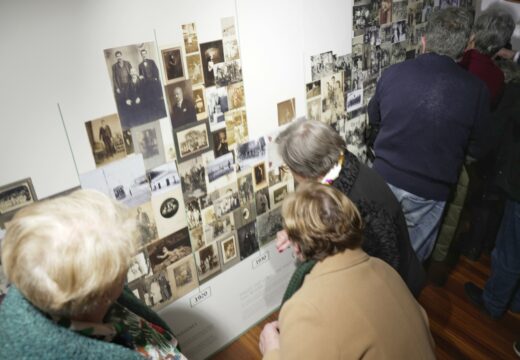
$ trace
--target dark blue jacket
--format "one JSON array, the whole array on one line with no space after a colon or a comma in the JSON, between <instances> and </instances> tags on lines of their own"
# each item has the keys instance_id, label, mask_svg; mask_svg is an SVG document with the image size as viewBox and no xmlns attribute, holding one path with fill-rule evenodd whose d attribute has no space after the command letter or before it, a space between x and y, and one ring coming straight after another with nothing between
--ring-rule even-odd
<instances>
[{"instance_id":1,"label":"dark blue jacket","mask_svg":"<svg viewBox=\"0 0 520 360\"><path fill-rule=\"evenodd\" d=\"M382 75L377 85L376 91L368 106L369 122L373 125L379 125L379 131L374 144L375 157L374 168L389 183L406 191L427 199L442 201L447 199L452 185L456 183L462 163L466 154L478 159L484 150L483 138L485 134L489 112L489 94L484 82L462 68L450 58L433 53L427 53L416 58L389 67Z\"/></svg>"}]
</instances>

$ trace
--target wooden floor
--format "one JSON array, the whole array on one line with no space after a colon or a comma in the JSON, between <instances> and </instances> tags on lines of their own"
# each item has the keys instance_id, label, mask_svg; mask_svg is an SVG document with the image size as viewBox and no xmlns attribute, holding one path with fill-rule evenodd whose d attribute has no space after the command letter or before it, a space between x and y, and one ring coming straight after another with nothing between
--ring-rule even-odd
<instances>
[{"instance_id":1,"label":"wooden floor","mask_svg":"<svg viewBox=\"0 0 520 360\"><path fill-rule=\"evenodd\" d=\"M514 353L512 347L513 342L520 339L520 315L508 313L501 319L496 321L488 317L468 302L464 294L463 284L471 280L480 286L484 285L489 273L489 256L483 256L477 263L462 257L451 273L444 287L438 287L431 284L424 289L420 297L419 301L429 315L431 330L436 342L436 352L438 359L518 359ZM251 329L236 341L222 351L210 358L216 360L229 360L262 359L258 347L258 338L264 324L277 318L278 313L274 313L265 320Z\"/></svg>"}]
</instances>

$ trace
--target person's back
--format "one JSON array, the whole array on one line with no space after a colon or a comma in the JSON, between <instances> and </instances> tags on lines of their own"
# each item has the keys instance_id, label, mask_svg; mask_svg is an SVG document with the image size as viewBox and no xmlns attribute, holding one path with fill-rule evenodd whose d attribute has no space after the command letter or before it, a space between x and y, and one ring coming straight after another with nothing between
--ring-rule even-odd
<instances>
[{"instance_id":1,"label":"person's back","mask_svg":"<svg viewBox=\"0 0 520 360\"><path fill-rule=\"evenodd\" d=\"M289 335L285 338L288 352L284 353L283 344L280 358L287 359L316 358L308 353L301 353L297 348L289 345L306 340L301 338L307 327L314 327L318 338L312 339L317 349L315 354L321 354L323 359L382 359L434 359L434 345L430 334L426 313L415 300L397 273L386 263L376 258L370 257L360 250L348 250L317 263L310 274L306 276L304 284L284 306L280 314L280 326L290 334L293 327L299 327L298 340Z\"/></svg>"}]
</instances>

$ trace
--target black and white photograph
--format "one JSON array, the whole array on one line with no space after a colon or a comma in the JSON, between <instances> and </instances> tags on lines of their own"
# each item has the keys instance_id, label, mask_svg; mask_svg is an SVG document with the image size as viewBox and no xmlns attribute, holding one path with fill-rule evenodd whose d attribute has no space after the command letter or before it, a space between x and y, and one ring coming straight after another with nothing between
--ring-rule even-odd
<instances>
[{"instance_id":1,"label":"black and white photograph","mask_svg":"<svg viewBox=\"0 0 520 360\"><path fill-rule=\"evenodd\" d=\"M310 120L321 121L321 112L322 114L321 108L321 104L322 102L321 97L318 97L307 101L307 119Z\"/></svg>"},{"instance_id":2,"label":"black and white photograph","mask_svg":"<svg viewBox=\"0 0 520 360\"><path fill-rule=\"evenodd\" d=\"M193 87L193 93L194 103L196 115L197 120L202 120L207 118L205 95L204 87L202 86L195 86L197 87Z\"/></svg>"},{"instance_id":3,"label":"black and white photograph","mask_svg":"<svg viewBox=\"0 0 520 360\"><path fill-rule=\"evenodd\" d=\"M198 199L206 196L207 192L206 177L206 171L205 164L201 156L179 164L178 167L179 174L181 178L181 183L185 201L189 202L194 199Z\"/></svg>"},{"instance_id":4,"label":"black and white photograph","mask_svg":"<svg viewBox=\"0 0 520 360\"><path fill-rule=\"evenodd\" d=\"M227 89L222 87L216 88L218 87L212 87L206 88L206 93L207 113L210 124L212 130L226 126L225 125L225 113L229 110Z\"/></svg>"},{"instance_id":5,"label":"black and white photograph","mask_svg":"<svg viewBox=\"0 0 520 360\"><path fill-rule=\"evenodd\" d=\"M185 77L184 69L182 61L182 55L180 47L176 47L172 48L164 49L161 50L166 78L165 82L169 82L181 79Z\"/></svg>"},{"instance_id":6,"label":"black and white photograph","mask_svg":"<svg viewBox=\"0 0 520 360\"><path fill-rule=\"evenodd\" d=\"M157 310L163 307L173 300L171 287L168 279L166 271L161 271L148 278L145 278L143 282L143 299L146 304L153 309Z\"/></svg>"},{"instance_id":7,"label":"black and white photograph","mask_svg":"<svg viewBox=\"0 0 520 360\"><path fill-rule=\"evenodd\" d=\"M239 177L237 180L239 195L239 200L241 205L243 206L253 201L254 199L254 195L252 175L251 173L248 173Z\"/></svg>"},{"instance_id":8,"label":"black and white photograph","mask_svg":"<svg viewBox=\"0 0 520 360\"><path fill-rule=\"evenodd\" d=\"M218 249L217 243L212 243L201 249L195 253L195 260L199 281L200 282L214 274L218 273L221 267L219 258Z\"/></svg>"},{"instance_id":9,"label":"black and white photograph","mask_svg":"<svg viewBox=\"0 0 520 360\"><path fill-rule=\"evenodd\" d=\"M159 121L154 121L131 129L132 136L134 147L134 152L142 154L145 167L147 170L158 166L165 163L165 153L162 138L161 127Z\"/></svg>"},{"instance_id":10,"label":"black and white photograph","mask_svg":"<svg viewBox=\"0 0 520 360\"><path fill-rule=\"evenodd\" d=\"M204 239L204 233L203 226L201 225L190 230L190 235L192 250L196 251L207 244L205 242Z\"/></svg>"},{"instance_id":11,"label":"black and white photograph","mask_svg":"<svg viewBox=\"0 0 520 360\"><path fill-rule=\"evenodd\" d=\"M185 204L186 210L186 214L188 225L188 230L192 230L197 227L202 225L202 220L201 209L198 201L197 200L193 200Z\"/></svg>"},{"instance_id":12,"label":"black and white photograph","mask_svg":"<svg viewBox=\"0 0 520 360\"><path fill-rule=\"evenodd\" d=\"M392 45L391 64L395 64L404 61L406 58L406 47L401 43L396 43Z\"/></svg>"},{"instance_id":13,"label":"black and white photograph","mask_svg":"<svg viewBox=\"0 0 520 360\"><path fill-rule=\"evenodd\" d=\"M214 41L200 44L200 51L202 63L205 86L207 87L215 85L215 78L214 69L215 65L224 62L223 44L222 40L217 40L219 41Z\"/></svg>"},{"instance_id":14,"label":"black and white photograph","mask_svg":"<svg viewBox=\"0 0 520 360\"><path fill-rule=\"evenodd\" d=\"M242 81L242 66L240 60L234 60L232 61L228 61L217 64L214 65L213 69L214 73L215 85L218 87L223 87L227 86L231 84L237 83Z\"/></svg>"},{"instance_id":15,"label":"black and white photograph","mask_svg":"<svg viewBox=\"0 0 520 360\"><path fill-rule=\"evenodd\" d=\"M392 22L397 22L402 20L406 20L407 16L408 1L404 0L405 1L401 1L393 2L392 7Z\"/></svg>"},{"instance_id":16,"label":"black and white photograph","mask_svg":"<svg viewBox=\"0 0 520 360\"><path fill-rule=\"evenodd\" d=\"M406 26L406 20L400 20L402 21L394 22L392 25L392 33L393 31L392 39L392 43L397 43L402 42L406 40L407 27Z\"/></svg>"},{"instance_id":17,"label":"black and white photograph","mask_svg":"<svg viewBox=\"0 0 520 360\"><path fill-rule=\"evenodd\" d=\"M103 170L107 185L111 192L112 197L130 207L135 207L150 200L151 193L146 175L142 154L134 154L116 162L110 164L102 169Z\"/></svg>"},{"instance_id":18,"label":"black and white photograph","mask_svg":"<svg viewBox=\"0 0 520 360\"><path fill-rule=\"evenodd\" d=\"M158 194L170 190L174 187L179 186L181 183L180 176L179 176L175 162L169 162L154 168L147 173L148 180L151 188L152 194Z\"/></svg>"},{"instance_id":19,"label":"black and white photograph","mask_svg":"<svg viewBox=\"0 0 520 360\"><path fill-rule=\"evenodd\" d=\"M360 161L366 163L367 161L367 151L366 146L364 140L364 136L366 129L366 114L362 114L356 118L349 121L345 124L345 136L347 143L347 149L355 155L357 156Z\"/></svg>"},{"instance_id":20,"label":"black and white photograph","mask_svg":"<svg viewBox=\"0 0 520 360\"><path fill-rule=\"evenodd\" d=\"M150 274L150 265L148 257L144 250L143 250L133 257L131 261L127 275L127 282L129 283L137 279Z\"/></svg>"},{"instance_id":21,"label":"black and white photograph","mask_svg":"<svg viewBox=\"0 0 520 360\"><path fill-rule=\"evenodd\" d=\"M223 261L224 264L228 263L231 260L237 257L237 248L236 241L234 236L231 237L221 241L221 249L222 253Z\"/></svg>"},{"instance_id":22,"label":"black and white photograph","mask_svg":"<svg viewBox=\"0 0 520 360\"><path fill-rule=\"evenodd\" d=\"M191 54L189 53L197 52L199 49L198 44L198 40L195 23L190 23L188 24L183 24L182 27L183 38L185 49L186 54Z\"/></svg>"},{"instance_id":23,"label":"black and white photograph","mask_svg":"<svg viewBox=\"0 0 520 360\"><path fill-rule=\"evenodd\" d=\"M153 213L152 207L150 202L148 202L131 209L132 216L136 219L138 233L139 243L140 247L144 246L158 239L158 233L155 219Z\"/></svg>"},{"instance_id":24,"label":"black and white photograph","mask_svg":"<svg viewBox=\"0 0 520 360\"><path fill-rule=\"evenodd\" d=\"M236 60L240 59L240 52L238 42L239 41L235 38L224 38L223 41L223 45L224 55L225 61L229 61Z\"/></svg>"},{"instance_id":25,"label":"black and white photograph","mask_svg":"<svg viewBox=\"0 0 520 360\"><path fill-rule=\"evenodd\" d=\"M242 205L235 210L233 212L234 219L234 223L236 228L240 228L248 223L253 222L256 218L256 206L254 201Z\"/></svg>"},{"instance_id":26,"label":"black and white photograph","mask_svg":"<svg viewBox=\"0 0 520 360\"><path fill-rule=\"evenodd\" d=\"M295 111L295 98L292 98L281 102L277 104L278 120L278 125L281 126L286 124L294 120L296 116Z\"/></svg>"},{"instance_id":27,"label":"black and white photograph","mask_svg":"<svg viewBox=\"0 0 520 360\"><path fill-rule=\"evenodd\" d=\"M227 133L228 145L241 144L247 141L249 134L248 132L247 117L245 109L242 108L228 112L225 116L225 125Z\"/></svg>"},{"instance_id":28,"label":"black and white photograph","mask_svg":"<svg viewBox=\"0 0 520 360\"><path fill-rule=\"evenodd\" d=\"M198 279L194 256L190 254L167 268L167 271L173 295L172 299L175 300L185 295L196 288L198 285Z\"/></svg>"},{"instance_id":29,"label":"black and white photograph","mask_svg":"<svg viewBox=\"0 0 520 360\"><path fill-rule=\"evenodd\" d=\"M197 121L195 106L193 96L191 81L187 80L183 80L165 86L165 91L169 106L172 128L175 129Z\"/></svg>"},{"instance_id":30,"label":"black and white photograph","mask_svg":"<svg viewBox=\"0 0 520 360\"><path fill-rule=\"evenodd\" d=\"M364 44L373 46L380 45L381 41L380 36L380 27L375 25L373 25L366 28L365 29L363 41L364 41Z\"/></svg>"},{"instance_id":31,"label":"black and white photograph","mask_svg":"<svg viewBox=\"0 0 520 360\"><path fill-rule=\"evenodd\" d=\"M193 85L203 84L203 76L201 60L199 53L195 53L186 56L186 66L188 74L188 77L191 81Z\"/></svg>"},{"instance_id":32,"label":"black and white photograph","mask_svg":"<svg viewBox=\"0 0 520 360\"><path fill-rule=\"evenodd\" d=\"M131 154L134 152L133 139L132 141L131 129L125 129L127 130L123 130L123 134L124 144L126 151L127 154Z\"/></svg>"},{"instance_id":33,"label":"black and white photograph","mask_svg":"<svg viewBox=\"0 0 520 360\"><path fill-rule=\"evenodd\" d=\"M231 233L231 232L235 230L233 214L226 214L217 219L216 215L215 218L212 222L204 224L204 236L206 243L210 243L220 239Z\"/></svg>"},{"instance_id":34,"label":"black and white photograph","mask_svg":"<svg viewBox=\"0 0 520 360\"><path fill-rule=\"evenodd\" d=\"M210 144L208 136L208 126L207 121L202 121L188 127L184 127L183 129L176 132L176 142L178 146L177 152L181 160L185 160L193 157L199 155L210 148Z\"/></svg>"},{"instance_id":35,"label":"black and white photograph","mask_svg":"<svg viewBox=\"0 0 520 360\"><path fill-rule=\"evenodd\" d=\"M207 169L208 179L210 183L218 179L235 171L234 161L234 157L232 152L228 152L228 153L217 158L211 161L207 165Z\"/></svg>"},{"instance_id":36,"label":"black and white photograph","mask_svg":"<svg viewBox=\"0 0 520 360\"><path fill-rule=\"evenodd\" d=\"M327 77L323 77L321 81L322 99L322 116L321 121L331 124L336 122L337 118L345 111L345 101L343 81L343 72L335 73Z\"/></svg>"},{"instance_id":37,"label":"black and white photograph","mask_svg":"<svg viewBox=\"0 0 520 360\"><path fill-rule=\"evenodd\" d=\"M288 183L282 183L282 184L272 187L269 188L270 196L271 208L274 208L280 206L291 190Z\"/></svg>"},{"instance_id":38,"label":"black and white photograph","mask_svg":"<svg viewBox=\"0 0 520 360\"><path fill-rule=\"evenodd\" d=\"M264 188L268 186L267 179L267 168L265 162L263 162L253 166L253 187L255 191L257 191Z\"/></svg>"},{"instance_id":39,"label":"black and white photograph","mask_svg":"<svg viewBox=\"0 0 520 360\"><path fill-rule=\"evenodd\" d=\"M334 66L333 61L334 63L333 55L332 51L328 51L320 54L311 56L311 67L312 81L316 81L320 79L324 76L330 75L333 71Z\"/></svg>"},{"instance_id":40,"label":"black and white photograph","mask_svg":"<svg viewBox=\"0 0 520 360\"><path fill-rule=\"evenodd\" d=\"M365 1L361 1L359 5L355 5L352 10L353 14L353 37L363 35L366 27L378 24L380 19L379 7L377 2L372 2L369 0Z\"/></svg>"},{"instance_id":41,"label":"black and white photograph","mask_svg":"<svg viewBox=\"0 0 520 360\"><path fill-rule=\"evenodd\" d=\"M258 241L260 246L264 246L272 240L276 238L277 232L283 230L283 221L281 213L281 207L278 207L262 215L257 217L257 221Z\"/></svg>"},{"instance_id":42,"label":"black and white photograph","mask_svg":"<svg viewBox=\"0 0 520 360\"><path fill-rule=\"evenodd\" d=\"M112 114L85 123L86 129L96 166L101 166L125 157L127 153L124 141L123 133L119 119L118 114Z\"/></svg>"},{"instance_id":43,"label":"black and white photograph","mask_svg":"<svg viewBox=\"0 0 520 360\"><path fill-rule=\"evenodd\" d=\"M192 250L191 245L188 228L186 227L160 240L148 245L147 249L153 273L161 271L172 264L191 254Z\"/></svg>"},{"instance_id":44,"label":"black and white photograph","mask_svg":"<svg viewBox=\"0 0 520 360\"><path fill-rule=\"evenodd\" d=\"M255 195L256 212L258 216L263 214L270 209L269 189L267 187L256 192Z\"/></svg>"},{"instance_id":45,"label":"black and white photograph","mask_svg":"<svg viewBox=\"0 0 520 360\"><path fill-rule=\"evenodd\" d=\"M256 230L256 221L248 224L237 230L238 239L240 254L240 259L242 260L248 257L253 254L259 250L259 245L257 241Z\"/></svg>"},{"instance_id":46,"label":"black and white photograph","mask_svg":"<svg viewBox=\"0 0 520 360\"><path fill-rule=\"evenodd\" d=\"M244 86L242 82L232 84L228 86L227 91L228 92L229 108L231 110L240 108L245 106L245 99Z\"/></svg>"},{"instance_id":47,"label":"black and white photograph","mask_svg":"<svg viewBox=\"0 0 520 360\"><path fill-rule=\"evenodd\" d=\"M155 50L154 41L103 50L110 78L112 82L113 91L122 127L126 129L166 117L163 95L158 66L158 57Z\"/></svg>"},{"instance_id":48,"label":"black and white photograph","mask_svg":"<svg viewBox=\"0 0 520 360\"><path fill-rule=\"evenodd\" d=\"M237 159L240 171L244 171L265 160L266 152L266 142L264 137L261 137L242 144L238 145L236 149Z\"/></svg>"},{"instance_id":49,"label":"black and white photograph","mask_svg":"<svg viewBox=\"0 0 520 360\"><path fill-rule=\"evenodd\" d=\"M321 95L321 87L320 80L317 80L306 84L306 99L310 99Z\"/></svg>"},{"instance_id":50,"label":"black and white photograph","mask_svg":"<svg viewBox=\"0 0 520 360\"><path fill-rule=\"evenodd\" d=\"M227 133L226 128L224 128L212 133L214 149L214 153L215 157L216 158L220 157L229 153L229 148L227 138Z\"/></svg>"},{"instance_id":51,"label":"black and white photograph","mask_svg":"<svg viewBox=\"0 0 520 360\"><path fill-rule=\"evenodd\" d=\"M220 190L221 197L214 201L213 203L216 219L220 218L238 208L240 205L237 183L235 181L224 188Z\"/></svg>"},{"instance_id":52,"label":"black and white photograph","mask_svg":"<svg viewBox=\"0 0 520 360\"><path fill-rule=\"evenodd\" d=\"M347 96L347 111L350 112L359 109L363 104L363 90L354 90L356 91L351 91Z\"/></svg>"},{"instance_id":53,"label":"black and white photograph","mask_svg":"<svg viewBox=\"0 0 520 360\"><path fill-rule=\"evenodd\" d=\"M182 189L179 187L175 187L170 190L159 194L155 194L152 198L152 206L158 232L159 238L163 238L181 229L186 226L186 222L185 203L184 204Z\"/></svg>"},{"instance_id":54,"label":"black and white photograph","mask_svg":"<svg viewBox=\"0 0 520 360\"><path fill-rule=\"evenodd\" d=\"M387 43L391 43L393 35L392 24L393 23L390 23L380 27L380 35L381 43L383 44Z\"/></svg>"},{"instance_id":55,"label":"black and white photograph","mask_svg":"<svg viewBox=\"0 0 520 360\"><path fill-rule=\"evenodd\" d=\"M30 178L26 178L0 187L0 215L4 215L19 209L35 202L37 198Z\"/></svg>"}]
</instances>

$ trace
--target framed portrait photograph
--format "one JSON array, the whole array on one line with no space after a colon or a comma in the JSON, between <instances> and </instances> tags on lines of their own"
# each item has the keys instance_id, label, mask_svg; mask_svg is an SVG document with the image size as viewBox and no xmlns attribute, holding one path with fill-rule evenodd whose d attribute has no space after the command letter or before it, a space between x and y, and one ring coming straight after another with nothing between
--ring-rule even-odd
<instances>
[{"instance_id":1,"label":"framed portrait photograph","mask_svg":"<svg viewBox=\"0 0 520 360\"><path fill-rule=\"evenodd\" d=\"M195 259L199 281L202 281L219 272L221 267L219 259L217 243L212 243L195 252Z\"/></svg>"},{"instance_id":2,"label":"framed portrait photograph","mask_svg":"<svg viewBox=\"0 0 520 360\"><path fill-rule=\"evenodd\" d=\"M195 157L205 151L211 148L210 147L209 126L207 121L200 121L193 125L177 130L175 134L177 146L177 153L181 161Z\"/></svg>"},{"instance_id":3,"label":"framed portrait photograph","mask_svg":"<svg viewBox=\"0 0 520 360\"><path fill-rule=\"evenodd\" d=\"M225 264L237 257L237 248L236 241L234 236L233 236L229 238L221 241L221 248L223 260L224 265Z\"/></svg>"},{"instance_id":4,"label":"framed portrait photograph","mask_svg":"<svg viewBox=\"0 0 520 360\"><path fill-rule=\"evenodd\" d=\"M215 78L214 69L215 65L224 62L223 44L222 40L218 40L200 44L200 51L204 76L204 80L206 87L215 85Z\"/></svg>"},{"instance_id":5,"label":"framed portrait photograph","mask_svg":"<svg viewBox=\"0 0 520 360\"><path fill-rule=\"evenodd\" d=\"M198 286L198 280L197 273L194 256L190 254L174 264L167 268L168 276L170 280L170 284L172 288L173 295L173 299L175 300L185 295L194 289Z\"/></svg>"},{"instance_id":6,"label":"framed portrait photograph","mask_svg":"<svg viewBox=\"0 0 520 360\"><path fill-rule=\"evenodd\" d=\"M169 108L172 128L175 129L197 121L197 116L193 96L193 91L191 81L187 80L183 80L168 84L165 87L165 92Z\"/></svg>"},{"instance_id":7,"label":"framed portrait photograph","mask_svg":"<svg viewBox=\"0 0 520 360\"><path fill-rule=\"evenodd\" d=\"M182 59L182 53L180 47L172 47L174 48L162 49L161 53L163 61L165 78L166 76L165 82L175 81L181 79L185 77L185 73L183 64Z\"/></svg>"},{"instance_id":8,"label":"framed portrait photograph","mask_svg":"<svg viewBox=\"0 0 520 360\"><path fill-rule=\"evenodd\" d=\"M88 121L85 124L92 152L96 165L97 166L101 166L122 158L126 156L127 154L122 128L117 114L112 114L94 120Z\"/></svg>"}]
</instances>

